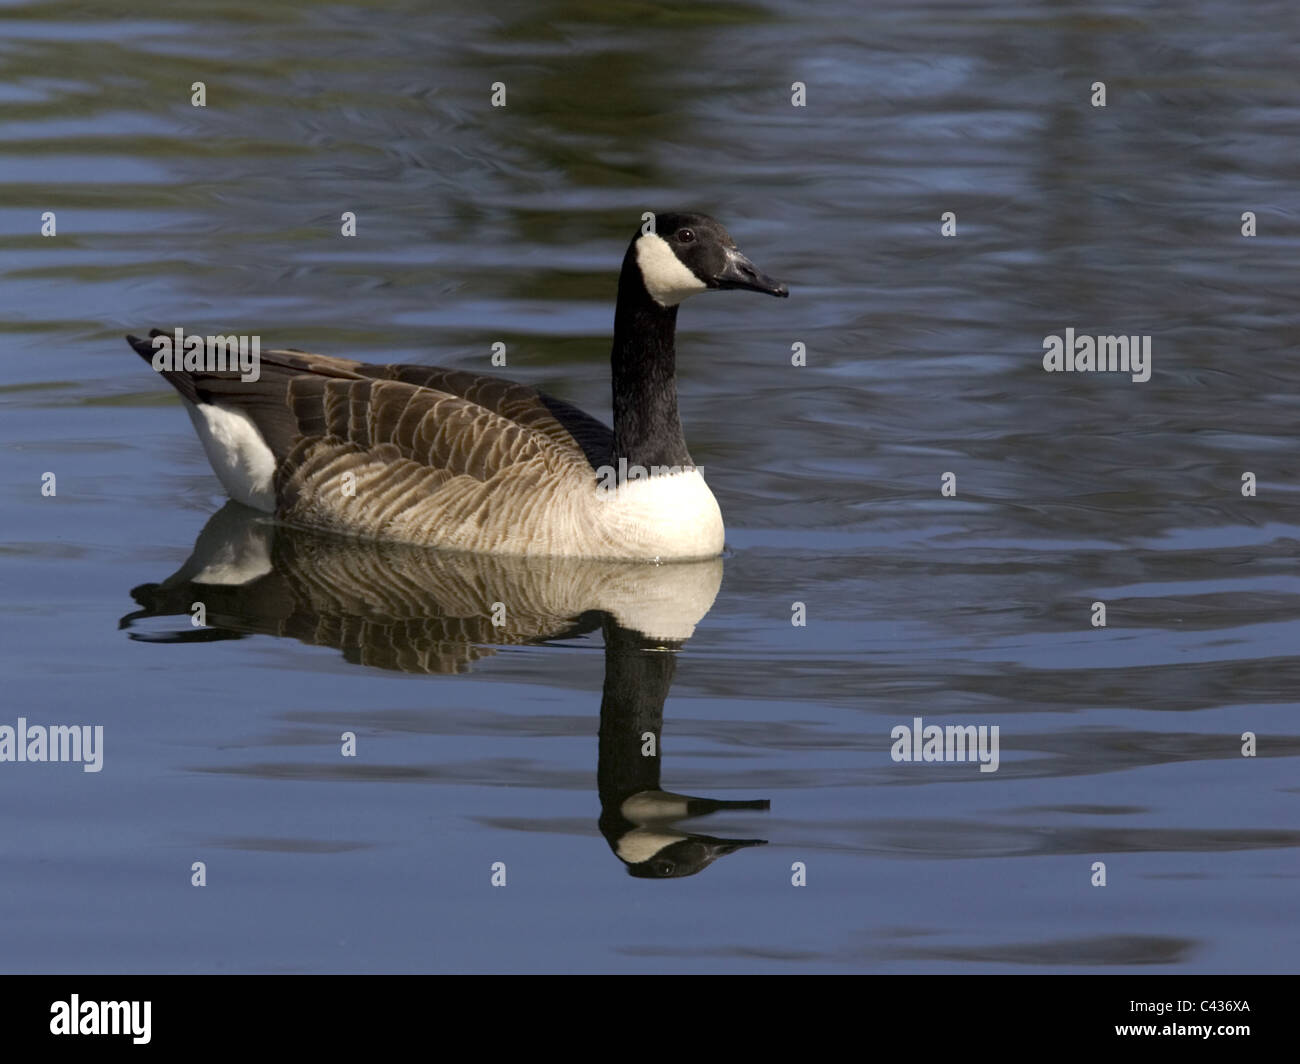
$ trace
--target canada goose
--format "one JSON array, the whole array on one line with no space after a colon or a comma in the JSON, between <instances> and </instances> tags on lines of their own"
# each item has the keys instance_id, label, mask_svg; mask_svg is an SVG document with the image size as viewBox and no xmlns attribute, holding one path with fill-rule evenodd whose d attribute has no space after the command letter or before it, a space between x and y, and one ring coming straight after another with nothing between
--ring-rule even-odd
<instances>
[{"instance_id":1,"label":"canada goose","mask_svg":"<svg viewBox=\"0 0 1300 1064\"><path fill-rule=\"evenodd\" d=\"M718 505L687 451L678 414L675 369L675 325L678 305L689 296L708 289L742 288L785 298L788 289L757 270L719 223L703 214L658 214L652 231L637 232L627 249L620 274L611 357L614 428L532 388L492 376L418 365L373 365L293 350L261 351L257 380L195 361L159 362L166 334L153 329L148 340L126 338L180 393L215 472L231 498L291 523L374 539L506 554L657 560L715 557L723 550L723 526Z\"/></svg>"}]
</instances>

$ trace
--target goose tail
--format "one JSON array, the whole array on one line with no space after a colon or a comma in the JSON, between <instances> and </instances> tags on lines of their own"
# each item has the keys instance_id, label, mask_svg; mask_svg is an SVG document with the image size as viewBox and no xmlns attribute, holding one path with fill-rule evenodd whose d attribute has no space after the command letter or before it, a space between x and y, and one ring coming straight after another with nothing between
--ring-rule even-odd
<instances>
[{"instance_id":1,"label":"goose tail","mask_svg":"<svg viewBox=\"0 0 1300 1064\"><path fill-rule=\"evenodd\" d=\"M195 382L191 374L181 370L171 370L157 369L158 373L174 387L185 400L196 404L200 402ZM126 340L140 357L153 367L156 350L153 344L153 337L170 335L159 329L151 329L146 340L130 334L126 334Z\"/></svg>"}]
</instances>

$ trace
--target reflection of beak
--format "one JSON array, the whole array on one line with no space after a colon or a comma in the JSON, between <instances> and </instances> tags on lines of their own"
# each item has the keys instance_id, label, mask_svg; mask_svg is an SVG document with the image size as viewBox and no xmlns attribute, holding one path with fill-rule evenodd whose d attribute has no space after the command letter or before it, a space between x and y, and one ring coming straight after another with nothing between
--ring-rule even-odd
<instances>
[{"instance_id":1,"label":"reflection of beak","mask_svg":"<svg viewBox=\"0 0 1300 1064\"><path fill-rule=\"evenodd\" d=\"M713 838L706 839L698 836L696 840L703 843L711 861L721 856L733 853L741 849L768 844L766 839L750 839L728 840Z\"/></svg>"},{"instance_id":2,"label":"reflection of beak","mask_svg":"<svg viewBox=\"0 0 1300 1064\"><path fill-rule=\"evenodd\" d=\"M713 287L721 289L745 289L780 297L788 297L788 288L764 274L744 255L736 249L730 248L725 251L726 263L715 279Z\"/></svg>"}]
</instances>

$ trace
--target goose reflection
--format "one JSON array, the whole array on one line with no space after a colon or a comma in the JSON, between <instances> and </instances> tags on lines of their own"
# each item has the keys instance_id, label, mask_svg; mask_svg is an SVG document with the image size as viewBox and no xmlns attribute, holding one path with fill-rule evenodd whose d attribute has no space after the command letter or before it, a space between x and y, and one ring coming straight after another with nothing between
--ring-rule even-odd
<instances>
[{"instance_id":1,"label":"goose reflection","mask_svg":"<svg viewBox=\"0 0 1300 1064\"><path fill-rule=\"evenodd\" d=\"M661 566L572 559L527 559L435 551L404 544L363 542L287 528L232 501L215 513L201 532L190 558L167 580L134 588L131 594L141 608L121 618L120 627L130 629L144 619L191 615L194 604L202 602L207 626L162 633L132 630L131 639L158 642L195 642L267 634L337 648L349 662L408 673L445 674L464 672L498 646L538 643L604 630L605 676L600 712L597 774L601 833L631 875L644 878L678 878L695 874L720 857L766 841L722 838L685 831L680 822L723 810L769 809L768 800L726 801L665 792L660 784L663 708L676 668L676 654L711 606L721 583L721 559Z\"/></svg>"},{"instance_id":2,"label":"goose reflection","mask_svg":"<svg viewBox=\"0 0 1300 1064\"><path fill-rule=\"evenodd\" d=\"M598 765L598 787L601 807L600 830L631 875L647 878L674 878L695 874L721 856L766 841L757 839L724 839L677 830L676 822L723 810L768 809L768 800L722 801L666 792L660 789L660 740L662 736L664 702L675 672L677 642L648 640L644 634L608 620L605 625L606 669L600 717Z\"/></svg>"}]
</instances>

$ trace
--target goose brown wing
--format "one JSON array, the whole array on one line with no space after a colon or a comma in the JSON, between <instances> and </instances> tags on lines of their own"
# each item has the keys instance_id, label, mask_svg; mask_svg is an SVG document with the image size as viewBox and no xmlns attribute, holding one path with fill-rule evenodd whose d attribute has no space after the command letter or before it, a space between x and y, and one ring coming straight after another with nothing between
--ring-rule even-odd
<instances>
[{"instance_id":1,"label":"goose brown wing","mask_svg":"<svg viewBox=\"0 0 1300 1064\"><path fill-rule=\"evenodd\" d=\"M462 397L509 420L538 432L560 445L578 448L594 469L610 463L613 446L613 433L606 425L575 407L530 387L495 376L450 369L406 364L360 365L357 372L373 377L398 380Z\"/></svg>"},{"instance_id":2,"label":"goose brown wing","mask_svg":"<svg viewBox=\"0 0 1300 1064\"><path fill-rule=\"evenodd\" d=\"M380 366L293 350L262 351L259 379L245 382L236 372L170 371L163 375L190 401L236 409L250 418L274 455L276 513L291 523L378 538L430 543L466 549L555 552L587 531L581 499L596 482L590 457L608 441L608 429L567 405L548 401L534 390L499 379L428 367ZM133 347L145 359L152 357L150 342L132 339Z\"/></svg>"},{"instance_id":3,"label":"goose brown wing","mask_svg":"<svg viewBox=\"0 0 1300 1064\"><path fill-rule=\"evenodd\" d=\"M558 446L582 454L593 468L609 463L613 442L613 432L601 422L574 407L530 387L495 376L443 368L406 364L370 364L293 349L276 349L260 354L261 376L257 382L241 381L236 373L170 370L162 374L190 402L219 402L236 407L251 416L280 462L296 444L300 429L285 401L288 382L302 375L341 380L367 379L397 381L459 398L541 435ZM163 334L155 328L147 341L128 336L133 347L147 362L153 359L152 337Z\"/></svg>"}]
</instances>

